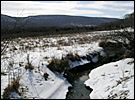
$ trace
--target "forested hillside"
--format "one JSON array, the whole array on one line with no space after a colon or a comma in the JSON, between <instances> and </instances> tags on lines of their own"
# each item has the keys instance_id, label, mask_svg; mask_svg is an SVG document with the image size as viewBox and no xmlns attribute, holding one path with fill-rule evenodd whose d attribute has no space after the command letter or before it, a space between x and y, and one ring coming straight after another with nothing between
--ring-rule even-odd
<instances>
[{"instance_id":1,"label":"forested hillside","mask_svg":"<svg viewBox=\"0 0 135 100\"><path fill-rule=\"evenodd\" d=\"M13 39L15 37L26 37L31 36L29 37L39 36L52 35L61 34L74 33L85 32L101 30L110 30L119 29L123 28L130 27L134 28L134 12L131 14L129 14L125 15L123 19L119 19L107 18L82 17L68 16L61 15L61 16L56 15L54 16L49 15L47 16L30 16L27 18L18 18L2 15L1 16L1 21L2 19L1 26L2 28L4 23L5 26L5 29L1 29L1 35L2 39L5 38L11 37L12 35ZM36 22L38 22L38 23L37 25ZM42 23L39 24L39 22L40 22ZM39 25L43 24L42 25L42 26ZM11 23L12 21L12 25ZM46 22L48 23L45 23ZM61 27L62 26L64 27Z\"/></svg>"}]
</instances>

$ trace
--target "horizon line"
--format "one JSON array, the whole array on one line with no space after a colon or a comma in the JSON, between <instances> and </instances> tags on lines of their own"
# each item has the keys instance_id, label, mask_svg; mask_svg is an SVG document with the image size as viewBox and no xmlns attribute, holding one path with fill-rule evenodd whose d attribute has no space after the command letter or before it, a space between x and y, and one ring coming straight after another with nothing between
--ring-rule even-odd
<instances>
[{"instance_id":1,"label":"horizon line","mask_svg":"<svg viewBox=\"0 0 135 100\"><path fill-rule=\"evenodd\" d=\"M80 17L85 17L92 18L90 17L95 18L109 18L122 19L122 18L108 17L101 17L103 16L99 17L95 17L82 15L74 15L60 14L50 14L46 15L40 14L42 15L36 15L22 16L18 16L20 18L28 17L41 16L67 16ZM17 16L13 16L5 14L0 14L3 15L11 17L17 17Z\"/></svg>"}]
</instances>

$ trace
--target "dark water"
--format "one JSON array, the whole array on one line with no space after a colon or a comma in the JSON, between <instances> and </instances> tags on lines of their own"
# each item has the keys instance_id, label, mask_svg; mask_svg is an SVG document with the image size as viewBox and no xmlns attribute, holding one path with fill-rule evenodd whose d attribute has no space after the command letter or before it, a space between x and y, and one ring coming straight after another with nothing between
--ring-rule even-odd
<instances>
[{"instance_id":1,"label":"dark water","mask_svg":"<svg viewBox=\"0 0 135 100\"><path fill-rule=\"evenodd\" d=\"M103 57L99 55L101 54L98 54L98 61L97 63L93 63L93 62L83 65L78 66L74 68L70 69L69 70L65 72L65 76L70 83L72 84L72 88L70 89L69 90L69 91L66 96L66 99L90 99L90 97L89 96L92 91L93 90L89 87L86 88L85 84L83 83L90 77L88 77L91 70L104 64L112 62L115 62L121 59L123 59L123 55L120 55L116 53L114 56L107 56ZM107 52L108 52L108 50L106 50ZM109 51L110 52L111 55L111 51Z\"/></svg>"},{"instance_id":2,"label":"dark water","mask_svg":"<svg viewBox=\"0 0 135 100\"><path fill-rule=\"evenodd\" d=\"M91 89L87 89L84 83L89 77L88 76L88 75L90 71L86 71L78 74L79 78L78 76L74 81L74 83L72 83L72 87L73 86L70 90L69 88L69 92L67 94L66 99L90 99L89 95L92 90Z\"/></svg>"},{"instance_id":3,"label":"dark water","mask_svg":"<svg viewBox=\"0 0 135 100\"><path fill-rule=\"evenodd\" d=\"M90 63L83 65L78 66L70 70L66 73L67 75L65 76L70 83L72 84L72 88L69 89L69 91L66 96L66 99L90 99L90 97L89 96L92 91L93 90L89 87L86 87L84 83L89 77L88 77L91 70L106 63L108 63L114 60L111 58L107 59L99 58L99 61L96 63Z\"/></svg>"},{"instance_id":4,"label":"dark water","mask_svg":"<svg viewBox=\"0 0 135 100\"><path fill-rule=\"evenodd\" d=\"M67 72L67 79L72 85L72 87L67 94L66 99L90 99L90 96L89 96L92 91L93 90L89 87L86 87L84 83L85 81L89 79L89 74L91 71L93 69L99 66L100 65L101 65L100 61L99 63L91 63L93 62L83 65L78 66L68 71L70 72Z\"/></svg>"}]
</instances>

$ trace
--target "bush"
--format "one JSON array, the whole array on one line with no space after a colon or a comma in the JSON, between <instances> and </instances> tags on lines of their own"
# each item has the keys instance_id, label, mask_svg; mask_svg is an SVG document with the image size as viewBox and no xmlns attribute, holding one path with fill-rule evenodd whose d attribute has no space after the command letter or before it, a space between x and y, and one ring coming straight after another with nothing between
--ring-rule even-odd
<instances>
[{"instance_id":1,"label":"bush","mask_svg":"<svg viewBox=\"0 0 135 100\"><path fill-rule=\"evenodd\" d=\"M114 47L118 48L122 47L122 43L118 42L119 43L110 42L106 42L106 47Z\"/></svg>"},{"instance_id":2,"label":"bush","mask_svg":"<svg viewBox=\"0 0 135 100\"><path fill-rule=\"evenodd\" d=\"M125 58L130 58L134 57L134 52L133 52L130 50L129 50L125 52L124 57Z\"/></svg>"},{"instance_id":3,"label":"bush","mask_svg":"<svg viewBox=\"0 0 135 100\"><path fill-rule=\"evenodd\" d=\"M34 69L34 65L33 67L32 65L29 58L29 54L27 54L27 60L28 62L26 66L25 67L26 71L28 69L33 70Z\"/></svg>"},{"instance_id":4,"label":"bush","mask_svg":"<svg viewBox=\"0 0 135 100\"><path fill-rule=\"evenodd\" d=\"M46 80L47 82L47 79L49 75L48 73L44 73L45 82Z\"/></svg>"},{"instance_id":5,"label":"bush","mask_svg":"<svg viewBox=\"0 0 135 100\"><path fill-rule=\"evenodd\" d=\"M8 75L4 72L1 72L1 75Z\"/></svg>"},{"instance_id":6,"label":"bush","mask_svg":"<svg viewBox=\"0 0 135 100\"><path fill-rule=\"evenodd\" d=\"M102 48L109 47L113 47L118 48L122 47L122 43L118 42L119 43L109 42L111 41L105 42L107 41L102 41L99 43L99 47L104 47Z\"/></svg>"},{"instance_id":7,"label":"bush","mask_svg":"<svg viewBox=\"0 0 135 100\"><path fill-rule=\"evenodd\" d=\"M88 61L92 61L92 57L91 56L87 54L86 57L86 58Z\"/></svg>"},{"instance_id":8,"label":"bush","mask_svg":"<svg viewBox=\"0 0 135 100\"><path fill-rule=\"evenodd\" d=\"M55 72L55 71L61 73L68 69L69 67L70 69L70 65L68 59L64 58L60 59L62 60L55 59L53 58L49 64L49 65L46 66L51 70Z\"/></svg>"},{"instance_id":9,"label":"bush","mask_svg":"<svg viewBox=\"0 0 135 100\"><path fill-rule=\"evenodd\" d=\"M8 83L8 85L4 90L3 95L3 99L9 99L10 97L9 96L11 92L18 92L16 93L20 94L18 90L19 86L20 86L18 77L17 79L13 80L15 81L12 81L10 85Z\"/></svg>"},{"instance_id":10,"label":"bush","mask_svg":"<svg viewBox=\"0 0 135 100\"><path fill-rule=\"evenodd\" d=\"M101 41L98 45L99 47L103 47L103 49L106 45L106 41Z\"/></svg>"},{"instance_id":11,"label":"bush","mask_svg":"<svg viewBox=\"0 0 135 100\"><path fill-rule=\"evenodd\" d=\"M72 62L77 61L81 61L81 58L76 52L75 55L72 53L68 53L65 58L66 58L72 61Z\"/></svg>"},{"instance_id":12,"label":"bush","mask_svg":"<svg viewBox=\"0 0 135 100\"><path fill-rule=\"evenodd\" d=\"M28 69L33 70L34 68L35 67L30 64L32 63L28 64L25 66L26 71Z\"/></svg>"}]
</instances>

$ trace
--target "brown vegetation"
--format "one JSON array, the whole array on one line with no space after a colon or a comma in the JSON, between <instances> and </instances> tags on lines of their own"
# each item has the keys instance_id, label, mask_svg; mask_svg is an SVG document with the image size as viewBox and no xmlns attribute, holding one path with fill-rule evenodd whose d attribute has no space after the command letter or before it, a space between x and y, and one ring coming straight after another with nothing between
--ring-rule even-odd
<instances>
[{"instance_id":1,"label":"brown vegetation","mask_svg":"<svg viewBox=\"0 0 135 100\"><path fill-rule=\"evenodd\" d=\"M106 45L106 41L102 41L97 45L100 47L105 47Z\"/></svg>"},{"instance_id":2,"label":"brown vegetation","mask_svg":"<svg viewBox=\"0 0 135 100\"><path fill-rule=\"evenodd\" d=\"M16 92L20 95L22 94L20 93L19 93L18 89L20 85L19 83L19 79L18 78L16 79L13 81L12 81L10 85L8 83L8 85L4 90L3 95L3 99L9 99L10 97L9 96L11 92Z\"/></svg>"},{"instance_id":3,"label":"brown vegetation","mask_svg":"<svg viewBox=\"0 0 135 100\"><path fill-rule=\"evenodd\" d=\"M4 72L1 72L1 75L8 75Z\"/></svg>"},{"instance_id":4,"label":"brown vegetation","mask_svg":"<svg viewBox=\"0 0 135 100\"><path fill-rule=\"evenodd\" d=\"M48 73L44 73L45 82L46 80L47 82L47 79L49 75Z\"/></svg>"},{"instance_id":5,"label":"brown vegetation","mask_svg":"<svg viewBox=\"0 0 135 100\"><path fill-rule=\"evenodd\" d=\"M81 58L77 53L74 54L70 52L70 53L67 54L65 58L66 58L72 61L72 62L77 61L81 61L80 57Z\"/></svg>"},{"instance_id":6,"label":"brown vegetation","mask_svg":"<svg viewBox=\"0 0 135 100\"><path fill-rule=\"evenodd\" d=\"M47 67L51 70L55 72L55 71L61 73L63 72L69 68L70 68L70 65L68 59L64 58L60 59L62 60L56 59L53 58Z\"/></svg>"},{"instance_id":7,"label":"brown vegetation","mask_svg":"<svg viewBox=\"0 0 135 100\"><path fill-rule=\"evenodd\" d=\"M35 67L30 64L32 63L28 64L25 66L26 71L28 69L33 70L34 68Z\"/></svg>"},{"instance_id":8,"label":"brown vegetation","mask_svg":"<svg viewBox=\"0 0 135 100\"><path fill-rule=\"evenodd\" d=\"M124 57L125 58L130 58L134 57L134 52L133 52L130 50L129 50L125 52Z\"/></svg>"}]
</instances>

